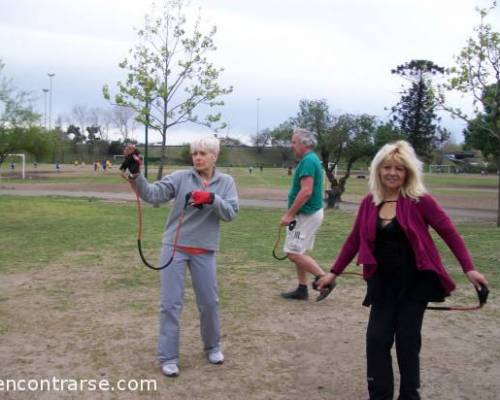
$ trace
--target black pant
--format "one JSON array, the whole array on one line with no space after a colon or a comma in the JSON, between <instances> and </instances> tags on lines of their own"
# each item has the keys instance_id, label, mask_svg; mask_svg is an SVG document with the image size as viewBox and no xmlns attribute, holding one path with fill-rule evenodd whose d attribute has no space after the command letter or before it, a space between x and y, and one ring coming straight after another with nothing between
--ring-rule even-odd
<instances>
[{"instance_id":1,"label":"black pant","mask_svg":"<svg viewBox=\"0 0 500 400\"><path fill-rule=\"evenodd\" d=\"M368 389L371 400L392 400L394 391L391 349L395 338L397 359L401 378L399 400L420 400L419 390L420 384L419 354L421 346L421 331L424 313L427 303L422 301L413 300L405 297L401 299L372 304L367 331L366 344Z\"/></svg>"}]
</instances>

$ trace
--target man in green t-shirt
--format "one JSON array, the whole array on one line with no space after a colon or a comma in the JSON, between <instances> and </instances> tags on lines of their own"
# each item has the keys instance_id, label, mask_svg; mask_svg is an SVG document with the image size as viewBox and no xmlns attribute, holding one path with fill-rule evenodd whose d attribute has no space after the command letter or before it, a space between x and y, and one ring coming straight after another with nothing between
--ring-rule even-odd
<instances>
[{"instance_id":1,"label":"man in green t-shirt","mask_svg":"<svg viewBox=\"0 0 500 400\"><path fill-rule=\"evenodd\" d=\"M288 257L296 266L298 281L298 287L293 291L282 293L282 297L289 299L308 300L307 279L306 275L307 271L318 278L326 274L313 258L305 253L313 248L315 235L323 220L323 172L320 160L313 150L316 143L315 134L304 129L296 128L293 132L291 143L291 149L299 161L294 174L288 196L288 209L281 219L281 224L288 227L284 251ZM316 301L322 300L329 295L333 287L329 286L324 288L320 293Z\"/></svg>"}]
</instances>

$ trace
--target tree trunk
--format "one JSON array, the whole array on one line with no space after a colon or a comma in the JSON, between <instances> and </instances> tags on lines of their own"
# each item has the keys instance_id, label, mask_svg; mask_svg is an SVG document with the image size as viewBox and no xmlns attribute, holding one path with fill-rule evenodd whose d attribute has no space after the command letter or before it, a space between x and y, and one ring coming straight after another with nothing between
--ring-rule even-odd
<instances>
[{"instance_id":1,"label":"tree trunk","mask_svg":"<svg viewBox=\"0 0 500 400\"><path fill-rule=\"evenodd\" d=\"M333 170L334 172L335 166L334 164L332 169L330 168L330 164L328 160L328 156L323 157L323 162L325 173L330 184L330 189L325 190L326 197L325 199L327 204L327 208L336 208L336 204L341 200L341 194L338 189L338 182L334 175Z\"/></svg>"},{"instance_id":2,"label":"tree trunk","mask_svg":"<svg viewBox=\"0 0 500 400\"><path fill-rule=\"evenodd\" d=\"M331 183L331 189L326 191L327 197L326 199L327 203L327 208L338 208L338 203L342 201L342 195L345 191L346 183L350 175L350 170L352 166L356 159L350 159L347 164L346 172L344 176L338 180L333 176L333 172L327 174L328 177Z\"/></svg>"},{"instance_id":3,"label":"tree trunk","mask_svg":"<svg viewBox=\"0 0 500 400\"><path fill-rule=\"evenodd\" d=\"M163 176L163 170L164 166L166 163L166 134L162 135L162 145L161 152L160 163L158 172L157 176L157 180L161 180Z\"/></svg>"},{"instance_id":4,"label":"tree trunk","mask_svg":"<svg viewBox=\"0 0 500 400\"><path fill-rule=\"evenodd\" d=\"M497 158L497 164L496 162L497 168L497 179L498 183L497 198L497 227L500 227L500 154Z\"/></svg>"},{"instance_id":5,"label":"tree trunk","mask_svg":"<svg viewBox=\"0 0 500 400\"><path fill-rule=\"evenodd\" d=\"M338 208L338 203L342 201L341 197L345 190L345 180L343 184L342 184L338 181L335 178L333 182L332 181L331 189L325 191L327 195L326 200L327 204L327 208Z\"/></svg>"},{"instance_id":6,"label":"tree trunk","mask_svg":"<svg viewBox=\"0 0 500 400\"><path fill-rule=\"evenodd\" d=\"M163 176L163 170L164 166L166 163L166 134L165 134L163 135L162 136L162 145L161 152L160 163L157 176L157 180L161 180ZM155 203L153 207L158 209L159 205L160 204L156 203Z\"/></svg>"}]
</instances>

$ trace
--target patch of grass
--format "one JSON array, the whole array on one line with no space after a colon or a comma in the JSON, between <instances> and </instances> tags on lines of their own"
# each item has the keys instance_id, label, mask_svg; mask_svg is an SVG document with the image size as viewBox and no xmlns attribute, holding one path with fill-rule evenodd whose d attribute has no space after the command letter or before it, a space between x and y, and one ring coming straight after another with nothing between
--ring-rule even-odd
<instances>
[{"instance_id":1,"label":"patch of grass","mask_svg":"<svg viewBox=\"0 0 500 400\"><path fill-rule=\"evenodd\" d=\"M56 263L68 266L69 280L72 268L104 268L110 272L96 287L97 291L125 291L158 286L158 274L145 268L138 258L135 238L136 220L136 211L133 204L114 204L73 199L7 197L0 199L0 208L3 222L2 231L3 239L0 243L0 273L28 271ZM283 210L251 208L243 208L235 222L221 224L221 247L218 256L219 278L221 282L221 303L230 303L232 307L244 307L246 300L240 303L234 302L235 298L245 299L244 294L253 292L248 283L250 276L294 277L294 269L288 261L276 261L271 256L272 248L277 236L278 226ZM496 266L500 264L500 230L492 224L465 223L458 227L468 246L478 269L486 274L492 286L497 286L500 282ZM354 214L328 210L317 238L313 255L322 267L327 271L352 227ZM147 258L154 263L158 258L165 221L168 213L168 208L145 207L145 232L144 245ZM457 262L440 239L436 239L440 248L445 263L460 284L466 281ZM46 296L60 296L59 287L47 290ZM277 249L281 255L282 242ZM141 306L132 302L132 308ZM351 269L361 269L353 265Z\"/></svg>"},{"instance_id":2,"label":"patch of grass","mask_svg":"<svg viewBox=\"0 0 500 400\"><path fill-rule=\"evenodd\" d=\"M497 179L495 175L490 175L482 176L478 174L457 174L459 175L451 174L425 174L425 181L430 187L449 186L478 187L482 187L497 188Z\"/></svg>"},{"instance_id":3,"label":"patch of grass","mask_svg":"<svg viewBox=\"0 0 500 400\"><path fill-rule=\"evenodd\" d=\"M500 229L496 227L494 223L462 223L457 225L458 230L464 239L469 250L476 268L480 271L485 274L491 285L496 286L500 283L500 277L498 271L498 267L500 264L500 249L498 244L500 243ZM438 236L434 234L445 265L449 266L452 274L459 282L464 282L467 280L462 272L458 262L446 246L442 240L438 239Z\"/></svg>"},{"instance_id":4,"label":"patch of grass","mask_svg":"<svg viewBox=\"0 0 500 400\"><path fill-rule=\"evenodd\" d=\"M130 309L136 311L146 311L151 309L151 305L149 302L143 301L133 301L129 302L125 305Z\"/></svg>"},{"instance_id":5,"label":"patch of grass","mask_svg":"<svg viewBox=\"0 0 500 400\"><path fill-rule=\"evenodd\" d=\"M63 169L61 173L55 174L52 166L46 165L42 168L39 168L33 178L25 180L18 179L18 174L13 178L8 175L2 178L4 182L20 184L30 184L38 182L43 183L56 183L61 184L61 190L64 190L64 184L75 183L85 185L113 187L117 189L123 187L124 183L119 176L118 165L105 174L97 173L89 166L82 169L69 166ZM482 176L478 174L425 174L424 182L433 194L439 194L469 196L477 196L476 192L469 192L474 189L495 189L497 185L497 178L493 175ZM219 170L234 177L238 188L273 189L288 190L292 176L288 176L286 168L273 168L265 167L262 173L257 166L257 162L251 174L246 167L234 167L220 166ZM360 174L368 176L367 171L351 171L351 175L346 184L345 196L351 200L359 198L367 193L367 187L368 179L355 179ZM189 166L176 166L166 165L165 174L176 170L190 168ZM150 180L156 180L157 166L151 166L149 170ZM494 197L496 192L486 194ZM330 185L325 180L325 189ZM338 174L342 175L344 171L340 170ZM9 173L5 165L4 165L5 172Z\"/></svg>"},{"instance_id":6,"label":"patch of grass","mask_svg":"<svg viewBox=\"0 0 500 400\"><path fill-rule=\"evenodd\" d=\"M463 198L468 198L471 202L478 201L478 194L477 190L471 189L463 189L452 187L454 188L443 188L439 187L437 188L430 188L430 193L435 196L439 195L450 196L459 196ZM496 200L497 193L493 190L489 192L481 193L481 202L487 199Z\"/></svg>"},{"instance_id":7,"label":"patch of grass","mask_svg":"<svg viewBox=\"0 0 500 400\"><path fill-rule=\"evenodd\" d=\"M8 196L0 199L0 215L2 222L2 239L0 243L0 271L24 270L34 268L42 268L49 263L63 261L67 255L82 252L78 260L84 264L99 262L101 254L105 254L111 248L116 247L120 249L135 247L136 239L136 211L133 204L108 204L101 201L88 202L89 200L57 198L28 198ZM146 208L145 217L146 234L144 239L146 250L162 239L159 232L154 239L154 233L162 230L167 210L163 208Z\"/></svg>"}]
</instances>

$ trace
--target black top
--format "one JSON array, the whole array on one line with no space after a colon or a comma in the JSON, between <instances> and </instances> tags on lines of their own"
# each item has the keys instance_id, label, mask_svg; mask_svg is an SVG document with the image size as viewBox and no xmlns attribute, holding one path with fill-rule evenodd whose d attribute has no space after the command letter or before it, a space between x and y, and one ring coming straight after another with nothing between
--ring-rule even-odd
<instances>
[{"instance_id":1,"label":"black top","mask_svg":"<svg viewBox=\"0 0 500 400\"><path fill-rule=\"evenodd\" d=\"M368 279L368 290L363 304L368 305L385 301L390 299L397 300L407 296L417 300L439 302L444 301L445 293L437 275L431 271L418 271L413 250L403 230L396 217L390 220L386 220L378 217L377 221L376 236L374 254L378 264L377 269L373 276Z\"/></svg>"}]
</instances>

